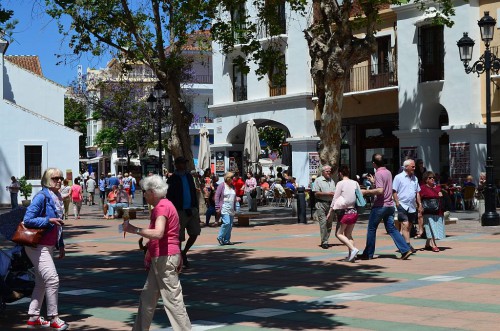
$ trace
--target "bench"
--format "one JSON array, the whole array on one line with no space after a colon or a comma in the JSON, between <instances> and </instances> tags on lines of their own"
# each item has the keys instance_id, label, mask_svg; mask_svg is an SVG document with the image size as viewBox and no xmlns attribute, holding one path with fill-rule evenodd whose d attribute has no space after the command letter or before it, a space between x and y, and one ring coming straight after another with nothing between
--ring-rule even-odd
<instances>
[{"instance_id":1,"label":"bench","mask_svg":"<svg viewBox=\"0 0 500 331\"><path fill-rule=\"evenodd\" d=\"M124 207L118 206L120 207L115 207L115 210L118 218L122 218L123 216L123 208L128 208L129 212L129 215L130 219L136 219L137 215L137 211L142 211L145 209L142 207Z\"/></svg>"},{"instance_id":2,"label":"bench","mask_svg":"<svg viewBox=\"0 0 500 331\"><path fill-rule=\"evenodd\" d=\"M235 214L235 218L236 216L238 220L238 226L249 226L250 218L254 218L260 215L260 213L258 212L240 212Z\"/></svg>"}]
</instances>

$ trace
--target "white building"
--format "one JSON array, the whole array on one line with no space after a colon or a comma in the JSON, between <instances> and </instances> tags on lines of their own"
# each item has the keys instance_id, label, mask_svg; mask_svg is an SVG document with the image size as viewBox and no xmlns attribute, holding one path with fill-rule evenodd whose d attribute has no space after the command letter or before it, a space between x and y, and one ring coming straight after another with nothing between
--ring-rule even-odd
<instances>
[{"instance_id":1,"label":"white building","mask_svg":"<svg viewBox=\"0 0 500 331\"><path fill-rule=\"evenodd\" d=\"M309 182L309 161L310 153L316 154L318 139L314 125L314 104L312 100L312 82L310 74L308 47L303 32L308 22L308 18L292 12L284 4L280 7L282 32L279 36L269 37L264 30L259 41L263 43L274 41L282 44L282 50L287 66L285 85L276 86L267 76L260 80L255 73L255 65L251 63L249 75L244 75L237 65L233 63L233 59L240 54L237 49L244 45L236 46L236 52L227 56L222 54L220 44L213 43L214 102L210 109L215 117L215 143L211 147L221 165L215 169L219 173L235 170L234 165L238 165L238 170L245 171L242 156L247 121L252 119L257 127L268 125L283 129L287 134L287 141L291 145L292 163L292 173L297 179L297 184L307 186ZM255 9L249 1L239 12L256 18Z\"/></svg>"},{"instance_id":2,"label":"white building","mask_svg":"<svg viewBox=\"0 0 500 331\"><path fill-rule=\"evenodd\" d=\"M371 157L373 153L383 153L390 170L397 173L405 154L423 160L427 169L454 178L458 183L469 173L477 180L484 168L486 155L485 90L484 76L467 75L459 58L456 43L466 31L476 41L475 54L477 60L484 50L477 23L487 9L494 18L500 11L498 2L493 3L475 0L468 3L456 2L453 28L430 25L434 12L424 13L413 4L381 8L377 35L377 50L369 60L354 67L344 95L343 108L341 164L349 165L353 174L360 174L372 170ZM216 117L215 145L211 147L221 159L221 172L231 170L232 164L240 159L244 141L246 120L253 119L257 125L274 125L288 132L292 153L292 172L300 185L307 185L312 169L317 139L316 132L308 49L303 33L309 18L296 15L283 7L283 34L274 38L283 43L283 52L287 65L285 86L275 89L267 77L259 81L252 66L249 75L243 75L231 59L239 55L238 49L228 56L222 54L220 45L214 43L214 104L210 108ZM499 76L493 76L492 92L493 150L499 150L500 130L496 129L500 120L500 103ZM500 43L500 31L496 31L495 37L491 44L494 53L498 54ZM244 8L245 14L256 17L252 4L248 1ZM261 36L260 43L269 42L269 37ZM497 155L494 164L500 169ZM498 169L495 178L500 178Z\"/></svg>"},{"instance_id":3,"label":"white building","mask_svg":"<svg viewBox=\"0 0 500 331\"><path fill-rule=\"evenodd\" d=\"M58 167L65 173L65 177L76 176L78 172L79 147L78 140L81 133L64 126L64 96L67 89L43 77L39 60L37 56L4 56L8 43L0 39L0 118L0 131L2 135L0 142L0 181L3 187L9 185L11 176L21 177L26 176L33 185L33 195L41 189L40 180L44 170L49 167ZM10 194L3 188L0 192L0 204L10 204Z\"/></svg>"},{"instance_id":4,"label":"white building","mask_svg":"<svg viewBox=\"0 0 500 331\"><path fill-rule=\"evenodd\" d=\"M199 43L202 42L206 43L210 36L208 31L201 31L194 34L183 50L183 55L191 59L191 76L182 84L182 93L188 109L194 116L193 121L190 127L191 144L195 165L197 164L199 140L199 131L202 126L207 127L212 141L214 130L213 117L208 107L212 102L212 57L210 52L200 48ZM117 149L108 155L104 154L95 144L95 136L105 124L102 120L93 120L92 115L92 109L89 107L87 117L87 141L86 146L87 150L88 164L92 164L94 171L101 173L115 173L122 172L126 163L126 158L118 156ZM88 70L86 75L90 78L91 76L98 77L97 80L111 83L124 79L142 88L146 96L150 93L158 80L150 68L141 63L130 64L132 68L125 76L121 76L121 63L114 58L108 64L106 68L97 70ZM157 164L158 151L151 147L148 151L149 158L145 158L142 170L133 170L136 175L141 172L145 174L149 171L158 173ZM90 85L91 92L99 98L106 92L102 89L95 89ZM163 151L163 164L164 168L168 167L170 155ZM132 164L138 169L140 163L139 159L132 159ZM163 134L169 132L169 128L166 124L162 129Z\"/></svg>"}]
</instances>

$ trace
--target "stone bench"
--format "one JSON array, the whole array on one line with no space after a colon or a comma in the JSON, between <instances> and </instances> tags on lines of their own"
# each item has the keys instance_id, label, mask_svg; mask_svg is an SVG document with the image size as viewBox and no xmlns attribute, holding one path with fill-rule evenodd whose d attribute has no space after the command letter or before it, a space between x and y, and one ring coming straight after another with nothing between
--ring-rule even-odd
<instances>
[{"instance_id":1,"label":"stone bench","mask_svg":"<svg viewBox=\"0 0 500 331\"><path fill-rule=\"evenodd\" d=\"M120 207L115 207L115 211L118 218L122 218L123 216L123 208L128 208L129 210L129 215L130 219L136 219L137 217L137 211L144 211L144 208L142 207L124 207L118 206Z\"/></svg>"},{"instance_id":2,"label":"stone bench","mask_svg":"<svg viewBox=\"0 0 500 331\"><path fill-rule=\"evenodd\" d=\"M249 226L250 220L250 218L254 218L259 216L261 214L258 212L248 212L244 211L246 212L240 212L235 214L235 216L238 220L238 226Z\"/></svg>"}]
</instances>

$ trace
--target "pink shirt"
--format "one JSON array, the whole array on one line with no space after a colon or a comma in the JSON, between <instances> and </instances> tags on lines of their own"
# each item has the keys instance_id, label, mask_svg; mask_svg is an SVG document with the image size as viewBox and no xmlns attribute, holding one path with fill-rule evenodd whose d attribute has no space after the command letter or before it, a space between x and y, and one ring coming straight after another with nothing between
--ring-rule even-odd
<instances>
[{"instance_id":1,"label":"pink shirt","mask_svg":"<svg viewBox=\"0 0 500 331\"><path fill-rule=\"evenodd\" d=\"M389 207L394 206L392 195L392 176L391 172L384 167L380 167L376 170L375 177L375 188L383 188L383 193L380 195L376 195L373 205L375 207Z\"/></svg>"},{"instance_id":2,"label":"pink shirt","mask_svg":"<svg viewBox=\"0 0 500 331\"><path fill-rule=\"evenodd\" d=\"M148 244L148 250L151 257L165 256L170 255L180 254L179 241L179 218L176 210L172 202L167 199L163 199L151 210L151 219L149 229L154 229L156 220L160 216L165 216L166 220L164 235L162 239L151 239Z\"/></svg>"},{"instance_id":3,"label":"pink shirt","mask_svg":"<svg viewBox=\"0 0 500 331\"><path fill-rule=\"evenodd\" d=\"M359 184L353 180L350 179L346 180L342 180L337 183L333 200L330 207L336 210L343 209L351 208L355 208L356 201L356 197L355 190L360 188Z\"/></svg>"},{"instance_id":4,"label":"pink shirt","mask_svg":"<svg viewBox=\"0 0 500 331\"><path fill-rule=\"evenodd\" d=\"M82 191L82 187L79 185L73 185L71 188L71 196L73 201L78 202L82 200L81 197Z\"/></svg>"}]
</instances>

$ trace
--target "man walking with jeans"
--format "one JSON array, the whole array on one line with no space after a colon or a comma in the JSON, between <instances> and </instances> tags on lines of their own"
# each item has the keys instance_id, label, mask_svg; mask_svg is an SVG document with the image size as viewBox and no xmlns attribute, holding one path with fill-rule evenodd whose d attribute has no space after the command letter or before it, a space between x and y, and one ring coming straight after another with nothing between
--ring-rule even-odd
<instances>
[{"instance_id":1,"label":"man walking with jeans","mask_svg":"<svg viewBox=\"0 0 500 331\"><path fill-rule=\"evenodd\" d=\"M372 162L376 170L375 179L370 173L367 178L376 185L374 189L362 190L363 195L376 195L369 218L366 245L363 254L358 258L365 259L372 259L375 251L376 233L380 219L383 219L386 230L393 240L402 255L401 259L406 260L412 253L410 248L402 236L395 227L394 222L394 205L392 193L392 174L384 166L382 154L375 153L372 157Z\"/></svg>"}]
</instances>

